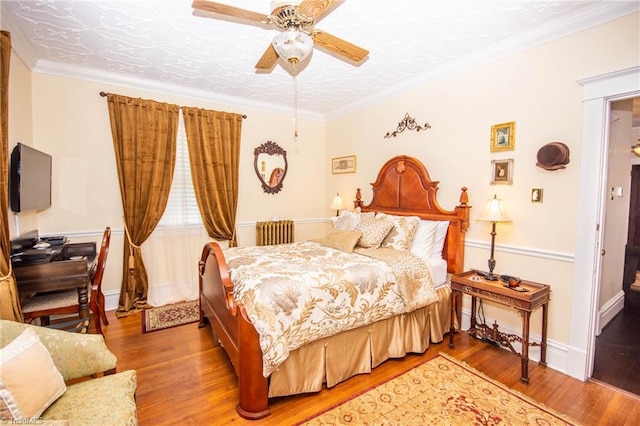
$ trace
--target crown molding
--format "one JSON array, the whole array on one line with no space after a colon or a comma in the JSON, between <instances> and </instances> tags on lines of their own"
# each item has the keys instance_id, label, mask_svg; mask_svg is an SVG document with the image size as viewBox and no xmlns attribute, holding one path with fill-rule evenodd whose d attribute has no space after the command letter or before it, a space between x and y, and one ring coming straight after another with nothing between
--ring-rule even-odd
<instances>
[{"instance_id":1,"label":"crown molding","mask_svg":"<svg viewBox=\"0 0 640 426\"><path fill-rule=\"evenodd\" d=\"M33 69L37 60L29 43L24 37L21 31L19 31L10 18L7 17L11 15L5 11L5 7L0 0L0 24L1 28L10 32L11 36L11 48L21 59L29 69Z\"/></svg>"},{"instance_id":2,"label":"crown molding","mask_svg":"<svg viewBox=\"0 0 640 426\"><path fill-rule=\"evenodd\" d=\"M38 60L31 72L66 77L114 85L140 90L144 90L163 94L216 103L242 110L247 108L266 112L287 115L293 115L292 108L274 104L221 94L209 91L195 89L189 87L115 73L91 68L45 60ZM324 115L317 113L299 109L297 113L299 118L324 121Z\"/></svg>"},{"instance_id":3,"label":"crown molding","mask_svg":"<svg viewBox=\"0 0 640 426\"><path fill-rule=\"evenodd\" d=\"M543 25L515 37L510 38L481 50L474 54L426 72L420 76L391 86L326 113L325 119L331 119L351 113L399 96L436 81L515 54L533 48L537 47L552 41L640 11L640 3L636 1L622 1L620 2L601 2L583 11L570 19L558 19L549 21Z\"/></svg>"},{"instance_id":4,"label":"crown molding","mask_svg":"<svg viewBox=\"0 0 640 426\"><path fill-rule=\"evenodd\" d=\"M251 109L285 115L293 115L292 108L274 104L202 90L195 89L179 85L135 77L71 64L67 64L41 59L37 59L30 44L12 21L9 13L5 13L3 5L0 1L0 26L11 33L11 41L12 49L32 72L78 79L125 87L140 90L145 90L172 96L186 97L191 99L212 102L239 109ZM298 109L297 114L299 118L323 121L326 120L324 114Z\"/></svg>"},{"instance_id":5,"label":"crown molding","mask_svg":"<svg viewBox=\"0 0 640 426\"><path fill-rule=\"evenodd\" d=\"M556 39L605 23L639 11L640 5L637 1L608 1L593 5L570 19L558 19L550 21L517 37L510 38L457 61L452 61L412 79L408 79L332 110L325 113L321 113L300 109L297 113L300 118L324 121L348 114L397 97L439 80L549 42ZM0 24L12 33L12 49L33 72L68 77L166 94L217 103L241 110L246 108L284 115L293 115L292 108L245 98L226 95L153 80L138 78L76 65L66 64L45 60L37 60L29 43L11 21L8 13L0 13ZM5 8L0 1L0 11Z\"/></svg>"}]
</instances>

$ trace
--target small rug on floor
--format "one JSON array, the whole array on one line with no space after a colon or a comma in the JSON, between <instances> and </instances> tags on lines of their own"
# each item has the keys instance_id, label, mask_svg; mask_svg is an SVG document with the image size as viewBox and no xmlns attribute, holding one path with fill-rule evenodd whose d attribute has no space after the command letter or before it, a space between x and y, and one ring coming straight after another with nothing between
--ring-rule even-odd
<instances>
[{"instance_id":1,"label":"small rug on floor","mask_svg":"<svg viewBox=\"0 0 640 426\"><path fill-rule=\"evenodd\" d=\"M199 304L198 300L195 300L157 307L144 309L142 313L142 321L143 333L145 333L196 322L200 320Z\"/></svg>"},{"instance_id":2,"label":"small rug on floor","mask_svg":"<svg viewBox=\"0 0 640 426\"><path fill-rule=\"evenodd\" d=\"M417 367L390 380L316 416L305 420L304 425L507 425L576 425L568 417L552 410L490 378L465 364L444 354L440 354L436 357Z\"/></svg>"}]
</instances>

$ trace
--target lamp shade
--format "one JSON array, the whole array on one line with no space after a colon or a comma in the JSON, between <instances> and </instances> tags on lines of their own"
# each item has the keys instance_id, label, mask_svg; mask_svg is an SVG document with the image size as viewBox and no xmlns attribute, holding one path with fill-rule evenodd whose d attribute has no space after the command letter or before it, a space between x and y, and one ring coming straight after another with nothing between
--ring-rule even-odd
<instances>
[{"instance_id":1,"label":"lamp shade","mask_svg":"<svg viewBox=\"0 0 640 426\"><path fill-rule=\"evenodd\" d=\"M334 198L331 204L330 208L332 209L339 210L344 208L343 202L339 194L337 194Z\"/></svg>"},{"instance_id":2,"label":"lamp shade","mask_svg":"<svg viewBox=\"0 0 640 426\"><path fill-rule=\"evenodd\" d=\"M499 199L494 195L493 199L489 199L487 204L484 210L480 216L477 220L479 221L492 222L512 222L505 210L501 199Z\"/></svg>"},{"instance_id":3,"label":"lamp shade","mask_svg":"<svg viewBox=\"0 0 640 426\"><path fill-rule=\"evenodd\" d=\"M272 42L274 48L280 57L291 63L297 63L305 59L310 53L313 47L313 41L310 36L295 29L289 29L291 30L283 31L275 36Z\"/></svg>"}]
</instances>

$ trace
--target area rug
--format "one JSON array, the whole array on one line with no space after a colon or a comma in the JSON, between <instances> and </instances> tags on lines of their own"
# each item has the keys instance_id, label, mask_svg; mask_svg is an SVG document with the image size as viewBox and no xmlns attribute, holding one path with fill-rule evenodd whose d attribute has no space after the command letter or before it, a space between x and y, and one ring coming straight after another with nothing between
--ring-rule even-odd
<instances>
[{"instance_id":1,"label":"area rug","mask_svg":"<svg viewBox=\"0 0 640 426\"><path fill-rule=\"evenodd\" d=\"M199 302L195 300L146 309L142 311L142 321L143 333L155 331L199 321L200 317L199 306Z\"/></svg>"},{"instance_id":2,"label":"area rug","mask_svg":"<svg viewBox=\"0 0 640 426\"><path fill-rule=\"evenodd\" d=\"M435 358L417 367L355 397L346 402L301 423L305 425L576 425L569 418L548 408L486 376L463 363L444 354L440 354Z\"/></svg>"}]
</instances>

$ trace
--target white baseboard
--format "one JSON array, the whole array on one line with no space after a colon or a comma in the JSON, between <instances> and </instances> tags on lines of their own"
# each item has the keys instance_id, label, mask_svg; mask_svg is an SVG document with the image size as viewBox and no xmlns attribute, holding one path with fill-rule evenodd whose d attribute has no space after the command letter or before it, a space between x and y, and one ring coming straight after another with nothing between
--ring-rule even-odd
<instances>
[{"instance_id":1,"label":"white baseboard","mask_svg":"<svg viewBox=\"0 0 640 426\"><path fill-rule=\"evenodd\" d=\"M619 313L623 310L624 306L624 293L625 292L621 291L601 307L598 313L598 322L596 325L596 335L600 335L603 328Z\"/></svg>"},{"instance_id":2,"label":"white baseboard","mask_svg":"<svg viewBox=\"0 0 640 426\"><path fill-rule=\"evenodd\" d=\"M119 290L112 290L104 293L105 295L105 310L108 311L117 310L117 309L119 305L119 298L120 294Z\"/></svg>"}]
</instances>

